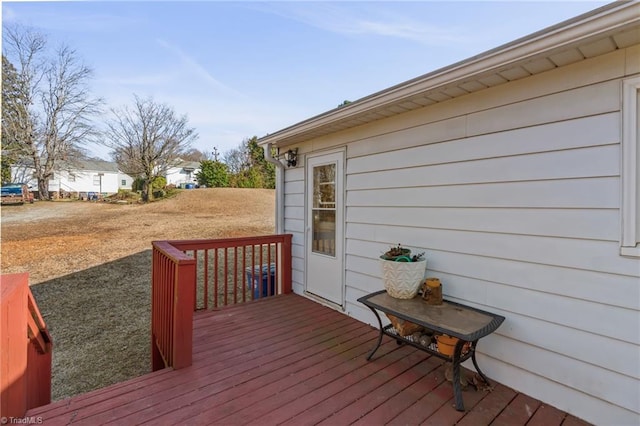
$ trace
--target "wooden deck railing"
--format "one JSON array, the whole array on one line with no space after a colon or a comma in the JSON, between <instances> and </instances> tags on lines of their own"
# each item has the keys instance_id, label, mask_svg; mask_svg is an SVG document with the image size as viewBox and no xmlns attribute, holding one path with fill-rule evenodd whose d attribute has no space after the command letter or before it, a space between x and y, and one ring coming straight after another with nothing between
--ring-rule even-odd
<instances>
[{"instance_id":1,"label":"wooden deck railing","mask_svg":"<svg viewBox=\"0 0 640 426\"><path fill-rule=\"evenodd\" d=\"M28 284L28 273L0 275L0 416L4 418L23 418L28 409L47 404L51 401L51 380L52 340Z\"/></svg>"},{"instance_id":2,"label":"wooden deck railing","mask_svg":"<svg viewBox=\"0 0 640 426\"><path fill-rule=\"evenodd\" d=\"M152 290L152 367L154 371L166 367L181 368L191 365L193 311L224 306L291 292L291 234L207 240L153 241Z\"/></svg>"}]
</instances>

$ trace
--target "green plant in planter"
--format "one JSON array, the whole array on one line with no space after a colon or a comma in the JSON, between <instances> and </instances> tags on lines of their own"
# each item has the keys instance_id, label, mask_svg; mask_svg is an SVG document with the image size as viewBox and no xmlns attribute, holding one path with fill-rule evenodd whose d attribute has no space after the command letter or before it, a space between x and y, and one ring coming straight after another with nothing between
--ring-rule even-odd
<instances>
[{"instance_id":1,"label":"green plant in planter","mask_svg":"<svg viewBox=\"0 0 640 426\"><path fill-rule=\"evenodd\" d=\"M424 252L411 256L411 249L403 248L400 243L396 246L392 246L387 252L380 256L381 259L386 260L401 262L417 262L423 259L425 253Z\"/></svg>"}]
</instances>

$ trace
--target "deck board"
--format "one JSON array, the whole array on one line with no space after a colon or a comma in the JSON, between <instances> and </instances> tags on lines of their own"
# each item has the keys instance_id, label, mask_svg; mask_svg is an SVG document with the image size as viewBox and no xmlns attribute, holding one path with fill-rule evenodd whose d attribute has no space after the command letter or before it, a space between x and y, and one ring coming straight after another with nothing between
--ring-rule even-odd
<instances>
[{"instance_id":1,"label":"deck board","mask_svg":"<svg viewBox=\"0 0 640 426\"><path fill-rule=\"evenodd\" d=\"M238 424L339 425L428 424L433 425L466 424L470 425L497 424L585 424L563 412L499 384L491 392L472 389L463 391L466 413L454 410L452 386L444 377L445 364L442 360L408 346L400 346L390 339L384 339L373 360L367 362L366 358L379 333L373 328L303 297L292 294L195 314L193 366L179 370L166 369L98 390L30 410L27 416L41 416L45 425L70 424L172 424L233 425Z\"/></svg>"}]
</instances>

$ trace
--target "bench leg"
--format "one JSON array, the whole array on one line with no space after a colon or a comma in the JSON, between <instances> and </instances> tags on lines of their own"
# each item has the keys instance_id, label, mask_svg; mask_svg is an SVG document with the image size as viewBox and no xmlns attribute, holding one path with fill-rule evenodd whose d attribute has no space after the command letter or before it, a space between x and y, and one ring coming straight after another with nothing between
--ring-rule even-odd
<instances>
[{"instance_id":1,"label":"bench leg","mask_svg":"<svg viewBox=\"0 0 640 426\"><path fill-rule=\"evenodd\" d=\"M472 357L472 361L476 371L483 380L487 385L491 385L488 379L483 373L479 367L476 358L475 350L476 348L477 341L478 340L474 341L472 346L473 350Z\"/></svg>"},{"instance_id":2,"label":"bench leg","mask_svg":"<svg viewBox=\"0 0 640 426\"><path fill-rule=\"evenodd\" d=\"M369 307L376 317L379 325L379 334L376 345L370 352L366 359L369 361L377 350L380 347L383 335L383 328L381 320L379 315L376 310L370 307Z\"/></svg>"},{"instance_id":3,"label":"bench leg","mask_svg":"<svg viewBox=\"0 0 640 426\"><path fill-rule=\"evenodd\" d=\"M455 407L457 411L464 411L464 405L460 380L460 359L463 346L465 342L462 340L458 340L455 347L454 352L452 363L452 368L453 378L452 380L454 396Z\"/></svg>"}]
</instances>

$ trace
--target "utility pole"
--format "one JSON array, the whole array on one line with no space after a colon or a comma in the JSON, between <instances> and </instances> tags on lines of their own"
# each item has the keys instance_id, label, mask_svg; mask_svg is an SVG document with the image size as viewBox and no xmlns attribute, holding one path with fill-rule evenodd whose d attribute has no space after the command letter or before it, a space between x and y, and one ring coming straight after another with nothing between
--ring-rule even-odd
<instances>
[{"instance_id":1,"label":"utility pole","mask_svg":"<svg viewBox=\"0 0 640 426\"><path fill-rule=\"evenodd\" d=\"M104 173L98 173L99 179L99 192L98 199L102 199L102 179L104 175Z\"/></svg>"},{"instance_id":2,"label":"utility pole","mask_svg":"<svg viewBox=\"0 0 640 426\"><path fill-rule=\"evenodd\" d=\"M219 153L218 152L217 147L214 147L213 149L213 153L214 161L218 162L218 157Z\"/></svg>"}]
</instances>

